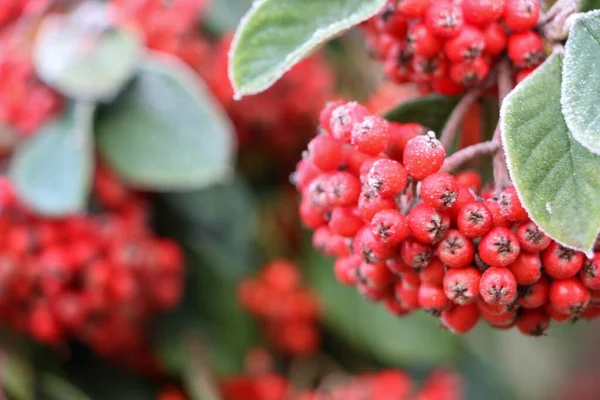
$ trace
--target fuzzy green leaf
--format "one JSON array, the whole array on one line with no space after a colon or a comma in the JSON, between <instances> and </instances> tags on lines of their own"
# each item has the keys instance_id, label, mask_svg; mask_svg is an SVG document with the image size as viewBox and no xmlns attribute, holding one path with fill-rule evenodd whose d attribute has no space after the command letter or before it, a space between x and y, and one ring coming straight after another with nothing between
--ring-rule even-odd
<instances>
[{"instance_id":1,"label":"fuzzy green leaf","mask_svg":"<svg viewBox=\"0 0 600 400\"><path fill-rule=\"evenodd\" d=\"M429 95L431 96L421 97L407 101L385 113L384 118L393 122L403 123L412 122L419 123L431 130L439 134L460 98L437 95Z\"/></svg>"},{"instance_id":2,"label":"fuzzy green leaf","mask_svg":"<svg viewBox=\"0 0 600 400\"><path fill-rule=\"evenodd\" d=\"M105 159L127 183L136 187L159 191L199 189L230 178L232 173L235 145L232 126L224 112L205 86L184 64L173 58L155 53L144 60L134 82L113 103L102 109L96 125L99 147Z\"/></svg>"},{"instance_id":3,"label":"fuzzy green leaf","mask_svg":"<svg viewBox=\"0 0 600 400\"><path fill-rule=\"evenodd\" d=\"M569 132L561 111L560 97L562 62L562 55L553 55L505 99L501 111L501 127L503 134L503 143L510 174L523 204L532 219L552 238L570 247L591 253L600 225L600 174L600 156L594 154L578 143Z\"/></svg>"},{"instance_id":4,"label":"fuzzy green leaf","mask_svg":"<svg viewBox=\"0 0 600 400\"><path fill-rule=\"evenodd\" d=\"M567 43L563 66L563 79L561 97L562 110L567 125L574 138L581 144L596 154L600 154L600 109L597 105L600 101L600 70L597 63L600 58L600 11L593 11L584 15L572 26Z\"/></svg>"},{"instance_id":5,"label":"fuzzy green leaf","mask_svg":"<svg viewBox=\"0 0 600 400\"><path fill-rule=\"evenodd\" d=\"M322 44L328 40L374 15L384 6L387 0L257 0L242 20L235 35L230 54L230 66L229 75L237 96L256 94L268 88L286 72Z\"/></svg>"},{"instance_id":6,"label":"fuzzy green leaf","mask_svg":"<svg viewBox=\"0 0 600 400\"><path fill-rule=\"evenodd\" d=\"M85 208L90 187L93 170L93 151L92 128L94 106L86 103L78 103L65 113L60 119L47 123L30 139L17 148L10 169L10 175L19 198L36 212L49 216L62 216L81 211Z\"/></svg>"},{"instance_id":7,"label":"fuzzy green leaf","mask_svg":"<svg viewBox=\"0 0 600 400\"><path fill-rule=\"evenodd\" d=\"M233 30L236 28L244 14L249 10L252 4L252 0L214 0L209 2L204 19L205 24L213 31L222 34Z\"/></svg>"}]
</instances>

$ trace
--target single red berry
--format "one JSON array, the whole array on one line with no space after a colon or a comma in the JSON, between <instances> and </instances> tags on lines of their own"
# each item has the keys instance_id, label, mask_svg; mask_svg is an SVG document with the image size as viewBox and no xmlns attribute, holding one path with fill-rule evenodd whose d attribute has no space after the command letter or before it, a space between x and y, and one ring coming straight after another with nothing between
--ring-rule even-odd
<instances>
[{"instance_id":1,"label":"single red berry","mask_svg":"<svg viewBox=\"0 0 600 400\"><path fill-rule=\"evenodd\" d=\"M516 233L521 247L523 250L531 252L540 252L546 249L552 241L551 238L544 234L534 222L530 221L518 226Z\"/></svg>"},{"instance_id":2,"label":"single red berry","mask_svg":"<svg viewBox=\"0 0 600 400\"><path fill-rule=\"evenodd\" d=\"M311 181L321 174L321 172L313 163L306 159L303 159L297 164L295 173L292 176L291 180L294 185L301 191L309 185Z\"/></svg>"},{"instance_id":3,"label":"single red berry","mask_svg":"<svg viewBox=\"0 0 600 400\"><path fill-rule=\"evenodd\" d=\"M398 280L394 286L394 294L397 301L402 307L403 309L411 311L419 308L419 298L418 294L419 290L418 287L413 286L404 284L402 280Z\"/></svg>"},{"instance_id":4,"label":"single red berry","mask_svg":"<svg viewBox=\"0 0 600 400\"><path fill-rule=\"evenodd\" d=\"M370 263L378 263L384 261L394 254L395 249L391 246L384 243L375 236L367 226L360 230L357 234L353 242L353 253L361 256L366 261Z\"/></svg>"},{"instance_id":5,"label":"single red berry","mask_svg":"<svg viewBox=\"0 0 600 400\"><path fill-rule=\"evenodd\" d=\"M442 44L443 42L428 29L426 24L419 22L410 27L406 36L406 49L416 55L419 55L423 57L433 57L438 55L442 48Z\"/></svg>"},{"instance_id":6,"label":"single red berry","mask_svg":"<svg viewBox=\"0 0 600 400\"><path fill-rule=\"evenodd\" d=\"M359 279L363 280L364 283L371 287L376 288L381 288L391 283L393 279L393 275L387 267L385 262L376 263L374 264L363 262L360 266L358 270Z\"/></svg>"},{"instance_id":7,"label":"single red berry","mask_svg":"<svg viewBox=\"0 0 600 400\"><path fill-rule=\"evenodd\" d=\"M541 254L542 262L546 273L551 277L555 279L564 279L574 277L582 267L584 262L585 257L583 253L564 247L556 242L552 242Z\"/></svg>"},{"instance_id":8,"label":"single red berry","mask_svg":"<svg viewBox=\"0 0 600 400\"><path fill-rule=\"evenodd\" d=\"M502 213L508 221L513 222L525 222L529 220L529 217L526 211L523 207L517 195L516 190L514 186L509 186L501 193L498 202L501 207Z\"/></svg>"},{"instance_id":9,"label":"single red berry","mask_svg":"<svg viewBox=\"0 0 600 400\"><path fill-rule=\"evenodd\" d=\"M62 335L61 329L60 325L53 314L51 312L47 304L41 303L34 307L30 313L29 320L29 329L33 337L37 340L43 343L55 343L59 341Z\"/></svg>"},{"instance_id":10,"label":"single red berry","mask_svg":"<svg viewBox=\"0 0 600 400\"><path fill-rule=\"evenodd\" d=\"M511 264L506 267L513 273L513 274L518 285L529 285L538 281L542 275L542 271L541 270L542 264L538 253L533 253L521 251L516 260Z\"/></svg>"},{"instance_id":11,"label":"single red berry","mask_svg":"<svg viewBox=\"0 0 600 400\"><path fill-rule=\"evenodd\" d=\"M435 79L430 83L434 91L447 96L455 96L460 94L464 92L464 86L455 82L448 76L444 76Z\"/></svg>"},{"instance_id":12,"label":"single red berry","mask_svg":"<svg viewBox=\"0 0 600 400\"><path fill-rule=\"evenodd\" d=\"M549 293L550 283L548 279L543 276L541 279L534 283L528 286L521 286L519 289L519 296L517 304L523 308L530 309L537 308L542 306L548 301Z\"/></svg>"},{"instance_id":13,"label":"single red berry","mask_svg":"<svg viewBox=\"0 0 600 400\"><path fill-rule=\"evenodd\" d=\"M408 265L416 269L426 267L429 263L431 258L432 252L431 247L416 240L410 237L409 237L401 243L400 249L400 253L403 261Z\"/></svg>"},{"instance_id":14,"label":"single red berry","mask_svg":"<svg viewBox=\"0 0 600 400\"><path fill-rule=\"evenodd\" d=\"M479 310L488 314L501 314L506 313L509 309L514 308L512 304L507 305L505 304L489 304L479 296L476 303Z\"/></svg>"},{"instance_id":15,"label":"single red berry","mask_svg":"<svg viewBox=\"0 0 600 400\"><path fill-rule=\"evenodd\" d=\"M458 195L456 200L453 206L451 207L450 212L453 221L456 221L461 208L467 204L471 202L476 200L475 196L471 190L463 186L459 186Z\"/></svg>"},{"instance_id":16,"label":"single red berry","mask_svg":"<svg viewBox=\"0 0 600 400\"><path fill-rule=\"evenodd\" d=\"M320 114L319 122L322 129L331 134L331 118L334 110L344 105L346 103L343 101L331 101L327 102Z\"/></svg>"},{"instance_id":17,"label":"single red berry","mask_svg":"<svg viewBox=\"0 0 600 400\"><path fill-rule=\"evenodd\" d=\"M317 177L302 191L302 195L303 199L306 199L312 203L314 207L322 211L323 211L330 206L328 193L327 190L330 186L329 183L329 179L333 173L323 173Z\"/></svg>"},{"instance_id":18,"label":"single red berry","mask_svg":"<svg viewBox=\"0 0 600 400\"><path fill-rule=\"evenodd\" d=\"M443 210L450 209L457 199L459 188L457 181L453 176L445 172L438 172L428 176L421 182L420 193L423 202L434 209Z\"/></svg>"},{"instance_id":19,"label":"single red berry","mask_svg":"<svg viewBox=\"0 0 600 400\"><path fill-rule=\"evenodd\" d=\"M445 38L449 38L458 34L464 24L464 19L462 10L459 5L449 1L436 1L430 5L425 15L425 21L429 29L437 36Z\"/></svg>"},{"instance_id":20,"label":"single red berry","mask_svg":"<svg viewBox=\"0 0 600 400\"><path fill-rule=\"evenodd\" d=\"M472 263L475 252L474 246L471 240L466 237L457 230L451 228L443 239L438 245L437 250L439 259L445 264L453 268L462 268Z\"/></svg>"},{"instance_id":21,"label":"single red berry","mask_svg":"<svg viewBox=\"0 0 600 400\"><path fill-rule=\"evenodd\" d=\"M355 176L348 172L344 171L336 171L330 175L322 185L322 189L324 190L328 204L334 206L352 206L357 203L361 189L360 181Z\"/></svg>"},{"instance_id":22,"label":"single red berry","mask_svg":"<svg viewBox=\"0 0 600 400\"><path fill-rule=\"evenodd\" d=\"M508 44L507 46L509 58L516 66L524 68L536 66L544 60L545 55L542 41L538 34L532 31L526 31L511 34L508 40Z\"/></svg>"},{"instance_id":23,"label":"single red berry","mask_svg":"<svg viewBox=\"0 0 600 400\"><path fill-rule=\"evenodd\" d=\"M398 244L408 236L408 227L405 216L397 210L390 209L388 210L383 210L374 215L370 225L372 233L376 236L379 237L382 242L392 245Z\"/></svg>"},{"instance_id":24,"label":"single red berry","mask_svg":"<svg viewBox=\"0 0 600 400\"><path fill-rule=\"evenodd\" d=\"M335 207L329 215L328 225L331 232L335 234L347 237L353 237L364 224L364 223L357 209L353 207Z\"/></svg>"},{"instance_id":25,"label":"single red berry","mask_svg":"<svg viewBox=\"0 0 600 400\"><path fill-rule=\"evenodd\" d=\"M508 37L504 28L498 23L494 22L486 26L483 31L484 39L485 41L484 54L495 57L502 53L505 48L507 43Z\"/></svg>"},{"instance_id":26,"label":"single red berry","mask_svg":"<svg viewBox=\"0 0 600 400\"><path fill-rule=\"evenodd\" d=\"M354 147L350 146L345 146L344 149L343 165L346 169L349 172L356 176L360 176L361 168L366 161L372 158L374 163L378 158L370 156L358 151Z\"/></svg>"},{"instance_id":27,"label":"single red berry","mask_svg":"<svg viewBox=\"0 0 600 400\"><path fill-rule=\"evenodd\" d=\"M443 285L444 278L446 273L444 265L437 257L432 257L432 258L428 265L424 267L418 272L420 281L423 283L427 283L435 285Z\"/></svg>"},{"instance_id":28,"label":"single red berry","mask_svg":"<svg viewBox=\"0 0 600 400\"><path fill-rule=\"evenodd\" d=\"M393 5L387 5L384 9L378 16L376 20L378 30L383 33L398 38L402 38L406 33L408 26L408 22L407 18L400 13L398 13Z\"/></svg>"},{"instance_id":29,"label":"single red berry","mask_svg":"<svg viewBox=\"0 0 600 400\"><path fill-rule=\"evenodd\" d=\"M391 285L386 286L378 288L370 286L366 284L359 281L356 286L360 294L369 300L374 302L378 302L383 300L387 298L391 295L392 287Z\"/></svg>"},{"instance_id":30,"label":"single red berry","mask_svg":"<svg viewBox=\"0 0 600 400\"><path fill-rule=\"evenodd\" d=\"M517 311L513 308L509 308L505 311L500 313L492 313L488 312L486 308L479 307L480 316L489 324L494 327L500 329L508 329L514 326L517 316Z\"/></svg>"},{"instance_id":31,"label":"single red berry","mask_svg":"<svg viewBox=\"0 0 600 400\"><path fill-rule=\"evenodd\" d=\"M593 259L589 259L585 260L583 268L579 271L579 276L583 284L588 288L594 290L600 290L600 253L595 253Z\"/></svg>"},{"instance_id":32,"label":"single red berry","mask_svg":"<svg viewBox=\"0 0 600 400\"><path fill-rule=\"evenodd\" d=\"M481 241L478 248L481 259L487 264L493 267L504 267L513 263L517 258L520 252L520 247L516 235L509 229L502 227L496 227L486 234Z\"/></svg>"},{"instance_id":33,"label":"single red berry","mask_svg":"<svg viewBox=\"0 0 600 400\"><path fill-rule=\"evenodd\" d=\"M398 2L397 7L398 12L405 16L409 18L422 18L432 2L432 0L403 0Z\"/></svg>"},{"instance_id":34,"label":"single red berry","mask_svg":"<svg viewBox=\"0 0 600 400\"><path fill-rule=\"evenodd\" d=\"M543 308L536 308L538 309L523 310L518 317L516 324L520 332L529 336L542 336L549 327L550 323L550 318Z\"/></svg>"},{"instance_id":35,"label":"single red berry","mask_svg":"<svg viewBox=\"0 0 600 400\"><path fill-rule=\"evenodd\" d=\"M319 135L311 140L308 145L308 156L310 161L321 170L328 171L336 169L341 163L343 154L342 147L343 147L341 142L329 136Z\"/></svg>"},{"instance_id":36,"label":"single red berry","mask_svg":"<svg viewBox=\"0 0 600 400\"><path fill-rule=\"evenodd\" d=\"M443 328L455 333L463 334L468 332L475 327L479 319L480 314L476 304L469 304L462 306L456 305L446 310L442 311L440 318L441 324Z\"/></svg>"},{"instance_id":37,"label":"single red berry","mask_svg":"<svg viewBox=\"0 0 600 400\"><path fill-rule=\"evenodd\" d=\"M403 261L401 257L394 257L396 258L389 259L385 262L392 273L399 276L406 272L414 272L414 269Z\"/></svg>"},{"instance_id":38,"label":"single red berry","mask_svg":"<svg viewBox=\"0 0 600 400\"><path fill-rule=\"evenodd\" d=\"M418 298L419 306L427 312L433 314L431 315L439 316L442 311L448 308L451 304L450 300L445 295L443 287L438 285L434 285L427 283L421 283L418 290Z\"/></svg>"},{"instance_id":39,"label":"single red berry","mask_svg":"<svg viewBox=\"0 0 600 400\"><path fill-rule=\"evenodd\" d=\"M420 82L429 82L434 79L447 75L448 62L440 56L426 57L417 54L413 56L411 63L412 70L411 81L419 83Z\"/></svg>"},{"instance_id":40,"label":"single red berry","mask_svg":"<svg viewBox=\"0 0 600 400\"><path fill-rule=\"evenodd\" d=\"M457 62L470 61L480 56L484 50L485 46L485 38L481 30L470 26L464 26L457 35L447 41L444 46L445 55L453 62Z\"/></svg>"},{"instance_id":41,"label":"single red berry","mask_svg":"<svg viewBox=\"0 0 600 400\"><path fill-rule=\"evenodd\" d=\"M354 125L351 134L351 143L361 152L371 155L376 155L384 151L389 145L390 138L388 122L380 117L371 115L365 117L359 122Z\"/></svg>"},{"instance_id":42,"label":"single red berry","mask_svg":"<svg viewBox=\"0 0 600 400\"><path fill-rule=\"evenodd\" d=\"M338 281L346 285L355 285L357 281L358 277L358 269L362 262L362 258L356 255L349 255L351 256L337 258L334 264L334 272L336 277Z\"/></svg>"},{"instance_id":43,"label":"single red berry","mask_svg":"<svg viewBox=\"0 0 600 400\"><path fill-rule=\"evenodd\" d=\"M410 211L407 218L409 230L414 237L421 242L431 244L438 242L443 238L450 225L450 220L448 216L443 214L424 204L419 204Z\"/></svg>"},{"instance_id":44,"label":"single red berry","mask_svg":"<svg viewBox=\"0 0 600 400\"><path fill-rule=\"evenodd\" d=\"M570 320L573 316L569 313L566 314L558 312L559 311L555 310L551 303L550 304L549 302L544 305L544 309L551 319L557 322L562 322Z\"/></svg>"},{"instance_id":45,"label":"single red berry","mask_svg":"<svg viewBox=\"0 0 600 400\"><path fill-rule=\"evenodd\" d=\"M482 202L470 202L461 208L457 217L457 224L459 231L469 238L474 238L483 236L493 228L493 220L491 214Z\"/></svg>"},{"instance_id":46,"label":"single red berry","mask_svg":"<svg viewBox=\"0 0 600 400\"><path fill-rule=\"evenodd\" d=\"M504 12L505 2L504 0L463 0L461 4L465 21L475 25L484 27L500 19Z\"/></svg>"},{"instance_id":47,"label":"single red berry","mask_svg":"<svg viewBox=\"0 0 600 400\"><path fill-rule=\"evenodd\" d=\"M509 227L510 225L509 221L502 215L502 211L500 205L496 201L490 200L482 202L485 206L492 215L493 223L495 227Z\"/></svg>"},{"instance_id":48,"label":"single red berry","mask_svg":"<svg viewBox=\"0 0 600 400\"><path fill-rule=\"evenodd\" d=\"M575 315L583 311L587 306L591 297L589 290L576 278L569 278L571 279L557 280L553 281L550 286L549 296L550 302L553 308L560 313Z\"/></svg>"},{"instance_id":49,"label":"single red berry","mask_svg":"<svg viewBox=\"0 0 600 400\"><path fill-rule=\"evenodd\" d=\"M456 174L455 178L459 185L474 191L475 192L480 192L482 184L482 179L480 173L474 170L465 170Z\"/></svg>"},{"instance_id":50,"label":"single red berry","mask_svg":"<svg viewBox=\"0 0 600 400\"><path fill-rule=\"evenodd\" d=\"M484 301L491 304L508 304L513 302L517 297L517 285L514 276L508 269L501 267L490 267L482 274L480 282L480 294Z\"/></svg>"},{"instance_id":51,"label":"single red berry","mask_svg":"<svg viewBox=\"0 0 600 400\"><path fill-rule=\"evenodd\" d=\"M403 307L402 304L399 303L395 297L389 297L391 298L386 298L385 301L384 305L385 305L387 311L397 316L403 316L408 314L413 310L408 310Z\"/></svg>"},{"instance_id":52,"label":"single red berry","mask_svg":"<svg viewBox=\"0 0 600 400\"><path fill-rule=\"evenodd\" d=\"M463 305L474 303L477 299L479 295L479 287L481 276L479 270L473 267L466 267L464 268L453 268L448 270L443 282L444 291L447 297L456 304Z\"/></svg>"},{"instance_id":53,"label":"single red berry","mask_svg":"<svg viewBox=\"0 0 600 400\"><path fill-rule=\"evenodd\" d=\"M472 87L478 84L488 75L490 68L489 62L481 56L471 60L453 64L450 70L450 77L457 83L467 87Z\"/></svg>"},{"instance_id":54,"label":"single red berry","mask_svg":"<svg viewBox=\"0 0 600 400\"><path fill-rule=\"evenodd\" d=\"M373 164L367 175L367 183L381 196L385 198L390 198L394 197L404 189L408 180L408 176L406 170L402 164L396 161L389 159L380 159Z\"/></svg>"},{"instance_id":55,"label":"single red berry","mask_svg":"<svg viewBox=\"0 0 600 400\"><path fill-rule=\"evenodd\" d=\"M364 190L364 188L359 197L358 210L364 221L369 223L373 219L374 215L383 210L390 209L396 209L396 204L394 200L390 198L384 198L372 189Z\"/></svg>"},{"instance_id":56,"label":"single red berry","mask_svg":"<svg viewBox=\"0 0 600 400\"><path fill-rule=\"evenodd\" d=\"M534 28L538 21L540 10L540 4L535 0L506 0L506 5L504 11L504 22L509 29L513 31L525 31Z\"/></svg>"},{"instance_id":57,"label":"single red berry","mask_svg":"<svg viewBox=\"0 0 600 400\"><path fill-rule=\"evenodd\" d=\"M390 144L386 152L391 158L397 161L401 161L402 159L404 149L408 141L415 137L425 133L425 129L422 125L415 123L410 123L402 124L393 122L389 124L390 138Z\"/></svg>"},{"instance_id":58,"label":"single red berry","mask_svg":"<svg viewBox=\"0 0 600 400\"><path fill-rule=\"evenodd\" d=\"M410 140L406 145L403 156L403 162L409 174L416 179L422 179L439 171L445 159L446 153L441 143L437 140L432 132L425 135L421 135Z\"/></svg>"},{"instance_id":59,"label":"single red berry","mask_svg":"<svg viewBox=\"0 0 600 400\"><path fill-rule=\"evenodd\" d=\"M347 103L334 109L331 114L330 125L330 130L333 137L346 143L350 143L352 131L355 124L360 123L365 117L369 115L369 111L361 105L355 102Z\"/></svg>"}]
</instances>

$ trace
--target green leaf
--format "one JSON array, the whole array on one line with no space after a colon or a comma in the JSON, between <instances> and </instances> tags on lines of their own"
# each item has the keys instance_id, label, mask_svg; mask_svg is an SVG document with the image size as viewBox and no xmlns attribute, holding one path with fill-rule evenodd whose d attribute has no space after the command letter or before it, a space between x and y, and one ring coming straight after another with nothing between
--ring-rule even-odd
<instances>
[{"instance_id":1,"label":"green leaf","mask_svg":"<svg viewBox=\"0 0 600 400\"><path fill-rule=\"evenodd\" d=\"M579 12L585 12L600 9L600 1L598 0L582 0L580 5Z\"/></svg>"},{"instance_id":2,"label":"green leaf","mask_svg":"<svg viewBox=\"0 0 600 400\"><path fill-rule=\"evenodd\" d=\"M326 41L376 14L388 0L257 0L249 12L244 16L236 33L231 47L229 75L237 97L259 93L272 85L286 72Z\"/></svg>"},{"instance_id":3,"label":"green leaf","mask_svg":"<svg viewBox=\"0 0 600 400\"><path fill-rule=\"evenodd\" d=\"M311 251L309 258L305 263L307 274L314 288L318 291L324 306L326 324L337 334L354 347L386 364L398 366L403 364L429 366L442 362L452 362L458 355L458 337L440 329L438 320L422 312L399 318L388 312L382 305L371 303L362 297L355 288L344 286L337 281L333 273L333 261Z\"/></svg>"},{"instance_id":4,"label":"green leaf","mask_svg":"<svg viewBox=\"0 0 600 400\"><path fill-rule=\"evenodd\" d=\"M600 154L600 109L598 105L600 101L600 70L597 63L600 58L600 11L594 11L585 14L572 26L566 46L566 50L563 64L561 102L565 121L574 138L581 144L596 154Z\"/></svg>"},{"instance_id":5,"label":"green leaf","mask_svg":"<svg viewBox=\"0 0 600 400\"><path fill-rule=\"evenodd\" d=\"M38 31L33 54L36 69L41 79L67 96L83 101L111 101L133 75L142 52L142 45L135 34L117 28L111 25L107 12L107 5L95 2L85 2L69 15L51 15L42 22Z\"/></svg>"},{"instance_id":6,"label":"green leaf","mask_svg":"<svg viewBox=\"0 0 600 400\"><path fill-rule=\"evenodd\" d=\"M40 390L43 395L43 398L49 400L92 400L88 396L79 389L61 377L60 376L48 373L43 373L40 377Z\"/></svg>"},{"instance_id":7,"label":"green leaf","mask_svg":"<svg viewBox=\"0 0 600 400\"><path fill-rule=\"evenodd\" d=\"M16 400L35 400L34 379L34 371L32 365L22 355L15 352L3 351L2 372L0 376L0 390L4 389L10 396Z\"/></svg>"},{"instance_id":8,"label":"green leaf","mask_svg":"<svg viewBox=\"0 0 600 400\"><path fill-rule=\"evenodd\" d=\"M384 116L387 120L394 122L403 123L412 122L419 123L439 134L444 126L448 118L457 104L460 98L456 97L450 97L438 95L432 95L414 99L403 103L399 106L387 112Z\"/></svg>"},{"instance_id":9,"label":"green leaf","mask_svg":"<svg viewBox=\"0 0 600 400\"><path fill-rule=\"evenodd\" d=\"M205 24L213 31L220 34L228 32L236 28L244 14L249 10L252 4L252 0L212 0L208 5L204 19Z\"/></svg>"},{"instance_id":10,"label":"green leaf","mask_svg":"<svg viewBox=\"0 0 600 400\"><path fill-rule=\"evenodd\" d=\"M168 56L155 53L144 60L135 81L111 104L103 109L97 121L96 129L100 150L106 160L127 183L140 188L160 191L199 189L230 178L232 173L235 145L232 126L225 114L203 83L181 62Z\"/></svg>"},{"instance_id":11,"label":"green leaf","mask_svg":"<svg viewBox=\"0 0 600 400\"><path fill-rule=\"evenodd\" d=\"M93 172L93 156L92 125L94 106L87 103L77 103L62 115L60 119L48 123L35 133L33 137L16 148L9 172L18 196L33 210L46 216L62 216L85 210Z\"/></svg>"},{"instance_id":12,"label":"green leaf","mask_svg":"<svg viewBox=\"0 0 600 400\"><path fill-rule=\"evenodd\" d=\"M600 193L600 156L593 154L575 140L570 133L561 112L560 95L562 55L553 55L524 81L505 99L501 111L501 127L503 134L503 143L510 174L523 204L532 219L540 228L554 239L570 247L591 253L600 225L600 204L598 200Z\"/></svg>"}]
</instances>

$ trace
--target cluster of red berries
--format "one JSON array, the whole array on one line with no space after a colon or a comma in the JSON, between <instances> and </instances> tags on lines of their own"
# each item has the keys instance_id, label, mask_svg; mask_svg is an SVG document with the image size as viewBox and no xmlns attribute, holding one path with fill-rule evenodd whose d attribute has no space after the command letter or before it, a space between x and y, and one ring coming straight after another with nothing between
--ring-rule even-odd
<instances>
[{"instance_id":1,"label":"cluster of red berries","mask_svg":"<svg viewBox=\"0 0 600 400\"><path fill-rule=\"evenodd\" d=\"M342 378L340 384L320 388L316 390L308 390L300 391L295 389L290 381L283 376L273 373L256 376L245 375L228 379L221 382L221 394L225 400L364 400L459 400L464 398L461 379L456 374L445 371L435 371L428 377L418 391L414 391L414 384L410 376L402 371L389 369L374 373L357 375L346 379Z\"/></svg>"},{"instance_id":2,"label":"cluster of red berries","mask_svg":"<svg viewBox=\"0 0 600 400\"><path fill-rule=\"evenodd\" d=\"M150 318L158 312L173 308L178 302L182 292L183 259L179 246L171 240L158 238L150 231L147 220L148 212L145 202L139 195L128 190L108 171L99 169L95 178L95 200L104 208L100 213L88 215L76 215L60 219L47 219L36 216L17 200L10 183L5 179L0 180L0 323L44 343L56 345L72 339L85 343L102 356L133 367L148 367L149 355L145 332Z\"/></svg>"},{"instance_id":3,"label":"cluster of red berries","mask_svg":"<svg viewBox=\"0 0 600 400\"><path fill-rule=\"evenodd\" d=\"M480 318L497 328L517 327L523 334L540 335L548 328L551 319L557 321L597 317L600 313L600 255L588 260L584 254L564 247L548 238L529 218L512 185L495 197L492 192L480 193L481 179L475 172L465 172L456 176L440 171L445 159L445 150L431 132L425 134L419 125L390 123L370 113L358 103L329 103L321 114L321 133L310 142L304 158L298 165L293 181L302 195L300 214L304 223L314 231L313 244L327 254L338 256L334 267L337 278L344 284L356 286L370 300L383 301L391 312L401 316L421 308L440 318L442 326L454 332L465 333L474 327Z\"/></svg>"},{"instance_id":4,"label":"cluster of red berries","mask_svg":"<svg viewBox=\"0 0 600 400\"><path fill-rule=\"evenodd\" d=\"M545 57L542 39L534 30L540 14L540 6L537 0L390 0L380 14L363 24L368 42L375 55L384 62L387 75L396 82L415 82L421 84L424 91L433 91L448 95L456 95L484 80L493 66L505 51L517 71L515 80L520 81L532 71Z\"/></svg>"},{"instance_id":5,"label":"cluster of red berries","mask_svg":"<svg viewBox=\"0 0 600 400\"><path fill-rule=\"evenodd\" d=\"M260 320L263 325L265 334L279 351L291 355L305 355L313 353L319 348L321 338L318 324L319 312L319 303L315 294L302 286L300 271L295 264L286 260L276 260L265 265L258 276L242 281L239 287L239 300L243 307Z\"/></svg>"}]
</instances>

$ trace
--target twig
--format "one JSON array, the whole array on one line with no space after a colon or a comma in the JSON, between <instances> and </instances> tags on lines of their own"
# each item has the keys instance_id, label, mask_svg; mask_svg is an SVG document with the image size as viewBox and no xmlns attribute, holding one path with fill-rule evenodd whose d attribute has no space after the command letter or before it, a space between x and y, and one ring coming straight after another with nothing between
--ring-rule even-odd
<instances>
[{"instance_id":1,"label":"twig","mask_svg":"<svg viewBox=\"0 0 600 400\"><path fill-rule=\"evenodd\" d=\"M501 150L496 153L493 160L493 168L495 189L498 194L501 191L506 187L510 185L510 179L506 164L505 153ZM513 88L510 63L505 57L504 59L500 61L498 68L498 97L500 106L501 106L505 98ZM500 121L494 133L492 141L501 147L501 136Z\"/></svg>"},{"instance_id":2,"label":"twig","mask_svg":"<svg viewBox=\"0 0 600 400\"><path fill-rule=\"evenodd\" d=\"M548 12L541 17L538 26L539 30L546 39L552 42L557 42L566 39L571 25L576 17L576 11L580 8L581 0L558 0L550 9Z\"/></svg>"},{"instance_id":3,"label":"twig","mask_svg":"<svg viewBox=\"0 0 600 400\"><path fill-rule=\"evenodd\" d=\"M469 146L456 152L447 158L442 166L442 170L448 172L456 169L465 163L476 157L497 152L500 148L500 143L495 141L488 141Z\"/></svg>"}]
</instances>

